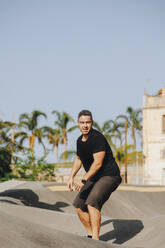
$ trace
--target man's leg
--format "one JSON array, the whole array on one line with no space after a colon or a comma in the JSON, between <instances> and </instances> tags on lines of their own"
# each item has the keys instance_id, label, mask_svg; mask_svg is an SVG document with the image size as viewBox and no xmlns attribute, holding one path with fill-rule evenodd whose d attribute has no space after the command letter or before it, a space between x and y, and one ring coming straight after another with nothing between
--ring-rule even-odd
<instances>
[{"instance_id":1,"label":"man's leg","mask_svg":"<svg viewBox=\"0 0 165 248\"><path fill-rule=\"evenodd\" d=\"M98 240L99 240L99 236L101 221L101 214L99 210L89 205L88 204L89 217L91 225L92 233L92 238Z\"/></svg>"},{"instance_id":2,"label":"man's leg","mask_svg":"<svg viewBox=\"0 0 165 248\"><path fill-rule=\"evenodd\" d=\"M76 208L76 213L77 211L80 220L84 226L87 231L88 235L92 236L92 231L90 219L89 214L90 213L82 211L80 208Z\"/></svg>"},{"instance_id":3,"label":"man's leg","mask_svg":"<svg viewBox=\"0 0 165 248\"><path fill-rule=\"evenodd\" d=\"M105 177L101 177L94 185L85 203L88 207L89 216L91 225L92 233L92 238L95 239L99 239L99 235L101 223L101 209L103 205L109 198L111 194L119 185L121 181L120 177L103 176Z\"/></svg>"}]
</instances>

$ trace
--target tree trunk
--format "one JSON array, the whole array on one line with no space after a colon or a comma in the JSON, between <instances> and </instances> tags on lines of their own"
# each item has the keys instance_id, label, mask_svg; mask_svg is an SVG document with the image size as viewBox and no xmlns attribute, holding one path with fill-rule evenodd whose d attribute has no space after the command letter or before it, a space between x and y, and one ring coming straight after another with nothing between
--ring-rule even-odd
<instances>
[{"instance_id":1,"label":"tree trunk","mask_svg":"<svg viewBox=\"0 0 165 248\"><path fill-rule=\"evenodd\" d=\"M127 120L125 120L125 182L127 185L128 180L127 182Z\"/></svg>"},{"instance_id":2,"label":"tree trunk","mask_svg":"<svg viewBox=\"0 0 165 248\"><path fill-rule=\"evenodd\" d=\"M120 171L121 173L121 161L119 159L118 163Z\"/></svg>"},{"instance_id":3,"label":"tree trunk","mask_svg":"<svg viewBox=\"0 0 165 248\"><path fill-rule=\"evenodd\" d=\"M12 130L11 139L12 143L11 154L11 165L15 164L14 163L14 158L13 160L14 154L14 149L15 137L14 139L15 131L15 125L12 125ZM12 116L12 121L14 124L14 113Z\"/></svg>"},{"instance_id":4,"label":"tree trunk","mask_svg":"<svg viewBox=\"0 0 165 248\"><path fill-rule=\"evenodd\" d=\"M64 151L66 155L67 149L67 134L66 129L63 129L63 133L64 143ZM64 159L66 162L66 156L65 154Z\"/></svg>"},{"instance_id":5,"label":"tree trunk","mask_svg":"<svg viewBox=\"0 0 165 248\"><path fill-rule=\"evenodd\" d=\"M131 134L134 146L134 150L136 150L136 144L135 131L133 124L131 127Z\"/></svg>"},{"instance_id":6,"label":"tree trunk","mask_svg":"<svg viewBox=\"0 0 165 248\"><path fill-rule=\"evenodd\" d=\"M131 128L132 130L132 137L134 146L135 158L136 173L136 182L138 185L139 180L138 165L138 161L136 147L136 143L135 130L133 124Z\"/></svg>"},{"instance_id":7,"label":"tree trunk","mask_svg":"<svg viewBox=\"0 0 165 248\"><path fill-rule=\"evenodd\" d=\"M35 136L33 135L32 134L29 138L29 144L32 151L32 165L34 165L34 150Z\"/></svg>"},{"instance_id":8,"label":"tree trunk","mask_svg":"<svg viewBox=\"0 0 165 248\"><path fill-rule=\"evenodd\" d=\"M56 154L56 158L57 164L59 162L58 149L58 145L55 146Z\"/></svg>"}]
</instances>

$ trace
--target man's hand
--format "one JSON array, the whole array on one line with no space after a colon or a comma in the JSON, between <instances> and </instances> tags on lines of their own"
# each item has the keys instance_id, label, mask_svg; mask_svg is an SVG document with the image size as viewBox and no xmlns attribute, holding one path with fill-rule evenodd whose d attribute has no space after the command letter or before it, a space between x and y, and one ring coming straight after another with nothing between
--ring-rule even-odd
<instances>
[{"instance_id":1,"label":"man's hand","mask_svg":"<svg viewBox=\"0 0 165 248\"><path fill-rule=\"evenodd\" d=\"M76 156L72 169L71 173L69 177L67 185L70 191L73 191L74 190L73 186L74 188L74 180L73 180L75 176L81 167L82 165L80 158L77 156Z\"/></svg>"},{"instance_id":2,"label":"man's hand","mask_svg":"<svg viewBox=\"0 0 165 248\"><path fill-rule=\"evenodd\" d=\"M80 191L84 185L81 181L75 184L75 190Z\"/></svg>"},{"instance_id":3,"label":"man's hand","mask_svg":"<svg viewBox=\"0 0 165 248\"><path fill-rule=\"evenodd\" d=\"M73 178L69 178L67 185L70 191L73 191L73 185L74 183Z\"/></svg>"}]
</instances>

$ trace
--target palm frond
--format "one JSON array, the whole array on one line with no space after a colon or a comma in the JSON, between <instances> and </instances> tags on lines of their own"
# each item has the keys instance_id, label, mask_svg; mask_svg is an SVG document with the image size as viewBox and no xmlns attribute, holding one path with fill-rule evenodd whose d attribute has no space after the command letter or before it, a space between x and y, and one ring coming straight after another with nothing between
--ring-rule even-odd
<instances>
[{"instance_id":1,"label":"palm frond","mask_svg":"<svg viewBox=\"0 0 165 248\"><path fill-rule=\"evenodd\" d=\"M21 132L23 131L19 132L15 132L14 135L14 139L15 139L22 137L26 137L24 136L28 137L27 133L25 132Z\"/></svg>"},{"instance_id":2,"label":"palm frond","mask_svg":"<svg viewBox=\"0 0 165 248\"><path fill-rule=\"evenodd\" d=\"M77 152L73 150L69 150L64 152L60 155L60 159L62 159L66 160L70 159L74 157L76 153Z\"/></svg>"},{"instance_id":3,"label":"palm frond","mask_svg":"<svg viewBox=\"0 0 165 248\"><path fill-rule=\"evenodd\" d=\"M60 112L59 112L55 110L53 110L52 113L53 114L57 116L57 119L59 119L59 121L61 117Z\"/></svg>"},{"instance_id":4,"label":"palm frond","mask_svg":"<svg viewBox=\"0 0 165 248\"><path fill-rule=\"evenodd\" d=\"M95 120L93 123L93 127L99 131L101 131L101 127L100 126Z\"/></svg>"},{"instance_id":5,"label":"palm frond","mask_svg":"<svg viewBox=\"0 0 165 248\"><path fill-rule=\"evenodd\" d=\"M30 117L28 113L25 113L21 114L19 118L19 122L22 123L24 121L29 122L31 118Z\"/></svg>"},{"instance_id":6,"label":"palm frond","mask_svg":"<svg viewBox=\"0 0 165 248\"><path fill-rule=\"evenodd\" d=\"M28 136L22 136L19 141L18 144L21 146L23 146L24 141L28 139Z\"/></svg>"},{"instance_id":7,"label":"palm frond","mask_svg":"<svg viewBox=\"0 0 165 248\"><path fill-rule=\"evenodd\" d=\"M74 130L79 128L78 125L76 125L72 127L67 130L67 132L71 132L74 131Z\"/></svg>"},{"instance_id":8,"label":"palm frond","mask_svg":"<svg viewBox=\"0 0 165 248\"><path fill-rule=\"evenodd\" d=\"M38 123L38 121L39 117L43 116L43 117L47 118L47 115L45 113L38 110L34 110L32 113L31 121L32 123L33 129L37 127Z\"/></svg>"}]
</instances>

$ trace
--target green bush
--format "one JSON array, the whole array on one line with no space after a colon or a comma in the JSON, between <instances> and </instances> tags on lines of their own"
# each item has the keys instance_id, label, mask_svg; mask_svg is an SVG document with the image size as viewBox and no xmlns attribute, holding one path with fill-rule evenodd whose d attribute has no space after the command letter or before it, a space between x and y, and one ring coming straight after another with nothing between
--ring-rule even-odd
<instances>
[{"instance_id":1,"label":"green bush","mask_svg":"<svg viewBox=\"0 0 165 248\"><path fill-rule=\"evenodd\" d=\"M34 164L32 166L32 151L29 149L24 152L24 157L22 158L18 158L16 163L14 166L14 168L13 173L18 177L24 179L33 180L37 180L41 181L44 180L55 181L55 168L56 168L55 164L50 164L46 163L45 157L37 158L34 156L33 155L33 160Z\"/></svg>"},{"instance_id":2,"label":"green bush","mask_svg":"<svg viewBox=\"0 0 165 248\"><path fill-rule=\"evenodd\" d=\"M8 152L8 150L4 148L0 148L0 179L1 181L8 180L5 178L10 178L11 174L10 176L11 170L10 164L11 160L11 154L9 150Z\"/></svg>"}]
</instances>

